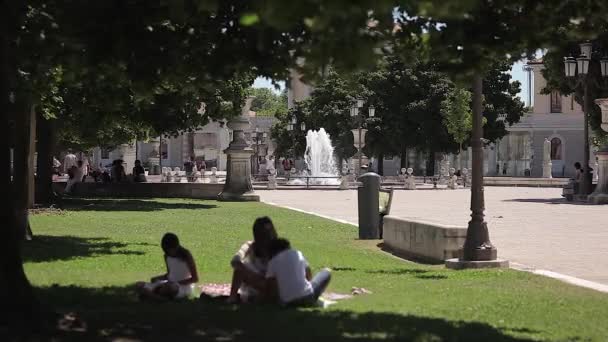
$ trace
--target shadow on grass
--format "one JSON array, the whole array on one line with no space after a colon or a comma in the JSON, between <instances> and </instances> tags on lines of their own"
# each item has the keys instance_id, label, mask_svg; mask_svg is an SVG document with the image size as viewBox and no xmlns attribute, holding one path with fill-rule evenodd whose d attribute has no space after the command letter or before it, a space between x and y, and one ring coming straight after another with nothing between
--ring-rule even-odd
<instances>
[{"instance_id":1,"label":"shadow on grass","mask_svg":"<svg viewBox=\"0 0 608 342\"><path fill-rule=\"evenodd\" d=\"M189 209L193 210L200 209L212 209L217 207L217 205L197 203L169 203L152 200L132 199L93 199L71 198L67 198L63 200L63 209L71 211L145 211L143 212L170 209Z\"/></svg>"},{"instance_id":2,"label":"shadow on grass","mask_svg":"<svg viewBox=\"0 0 608 342\"><path fill-rule=\"evenodd\" d=\"M366 273L375 274L395 275L396 276L412 275L418 279L433 280L437 280L448 279L448 276L444 274L440 274L432 271L419 269L391 269L389 270L371 270L365 271Z\"/></svg>"},{"instance_id":3,"label":"shadow on grass","mask_svg":"<svg viewBox=\"0 0 608 342\"><path fill-rule=\"evenodd\" d=\"M286 309L273 306L242 306L238 307L220 303L195 300L161 304L137 302L129 287L88 288L55 286L37 289L40 298L63 313L75 312L84 324L78 324L79 329L56 330L43 337L58 341L67 340L137 340L156 341L209 340L244 341L315 341L319 340L344 341L394 340L405 341L529 341L525 339L506 335L508 333L533 336L539 332L517 327L496 328L486 324L477 322L450 321L442 319L392 313L372 312L359 313L342 310L300 309Z\"/></svg>"},{"instance_id":4,"label":"shadow on grass","mask_svg":"<svg viewBox=\"0 0 608 342\"><path fill-rule=\"evenodd\" d=\"M60 260L67 260L79 257L88 257L98 255L118 254L129 255L141 255L145 252L138 251L124 250L131 244L113 241L107 238L99 237L53 236L44 235L36 235L33 240L23 244L23 260L26 262L44 262Z\"/></svg>"}]
</instances>

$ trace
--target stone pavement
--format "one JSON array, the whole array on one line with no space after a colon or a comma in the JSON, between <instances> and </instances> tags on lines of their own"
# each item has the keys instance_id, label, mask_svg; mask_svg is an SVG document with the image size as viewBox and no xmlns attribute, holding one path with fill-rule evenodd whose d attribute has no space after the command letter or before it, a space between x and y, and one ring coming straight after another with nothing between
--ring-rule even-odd
<instances>
[{"instance_id":1,"label":"stone pavement","mask_svg":"<svg viewBox=\"0 0 608 342\"><path fill-rule=\"evenodd\" d=\"M535 268L543 269L608 285L608 206L598 206L568 203L561 198L561 188L485 187L486 207L486 214L491 240L498 249L499 257ZM457 190L418 190L414 191L396 190L394 194L391 215L411 219L466 227L470 216L470 190L461 189ZM357 224L357 195L355 190L342 191L330 190L280 190L270 191L258 190L263 201L299 209Z\"/></svg>"}]
</instances>

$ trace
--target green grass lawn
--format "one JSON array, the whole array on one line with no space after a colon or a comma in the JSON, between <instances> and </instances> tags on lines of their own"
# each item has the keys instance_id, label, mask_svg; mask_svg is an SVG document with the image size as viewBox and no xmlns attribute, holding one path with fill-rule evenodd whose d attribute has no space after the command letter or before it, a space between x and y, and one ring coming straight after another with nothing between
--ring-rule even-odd
<instances>
[{"instance_id":1,"label":"green grass lawn","mask_svg":"<svg viewBox=\"0 0 608 342\"><path fill-rule=\"evenodd\" d=\"M337 340L488 341L557 340L608 341L608 295L568 285L555 280L511 270L459 271L446 270L443 266L428 266L401 260L378 250L376 241L358 241L355 227L308 215L259 203L231 203L191 200L97 200L68 200L63 214L40 214L30 217L36 239L25 246L26 272L43 300L63 312L77 312L87 323L87 331L60 333L55 338L89 340L118 338L167 341L202 340L248 341L253 340ZM165 272L159 238L167 231L176 233L185 247L191 250L197 262L202 282L230 282L229 260L242 242L251 238L251 227L255 218L264 215L271 216L280 235L291 240L293 246L303 252L313 268L329 267L335 269L329 291L349 293L352 286L368 288L373 294L359 296L324 309L283 309L272 306L234 306L195 300L159 304L138 302L132 291L132 283Z\"/></svg>"}]
</instances>

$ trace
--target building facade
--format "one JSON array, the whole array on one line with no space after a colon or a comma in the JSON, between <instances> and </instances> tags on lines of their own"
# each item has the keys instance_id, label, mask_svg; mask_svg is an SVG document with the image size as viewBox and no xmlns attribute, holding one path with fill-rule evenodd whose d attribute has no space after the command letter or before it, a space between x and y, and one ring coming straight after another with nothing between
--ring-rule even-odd
<instances>
[{"instance_id":1,"label":"building facade","mask_svg":"<svg viewBox=\"0 0 608 342\"><path fill-rule=\"evenodd\" d=\"M211 122L194 132L187 132L174 137L158 137L146 142L142 141L122 145L114 149L95 148L90 157L93 167L109 166L113 160L122 159L125 163L125 169L128 174L134 165L135 160L140 160L144 166L152 172L156 165L162 167L183 168L186 161L193 157L197 160L204 160L207 168L217 167L218 171L226 171L227 156L224 151L232 140L232 131L227 126L225 120ZM270 130L275 121L274 117L257 117L255 112L249 110L250 130L244 133L255 152L252 158L252 170L257 170L260 164L259 160L263 160L274 153L275 146L270 137Z\"/></svg>"},{"instance_id":2,"label":"building facade","mask_svg":"<svg viewBox=\"0 0 608 342\"><path fill-rule=\"evenodd\" d=\"M575 174L574 163L583 161L584 147L584 118L582 107L574 101L573 96L565 96L556 91L546 94L541 93L546 86L546 81L541 73L544 67L542 61L530 61L528 65L533 80L532 93L533 103L530 111L517 123L507 128L509 134L495 144L496 165L495 170L490 170L489 175L525 176L542 177L543 145L546 138L551 142L550 158L552 162L552 177L571 177Z\"/></svg>"}]
</instances>

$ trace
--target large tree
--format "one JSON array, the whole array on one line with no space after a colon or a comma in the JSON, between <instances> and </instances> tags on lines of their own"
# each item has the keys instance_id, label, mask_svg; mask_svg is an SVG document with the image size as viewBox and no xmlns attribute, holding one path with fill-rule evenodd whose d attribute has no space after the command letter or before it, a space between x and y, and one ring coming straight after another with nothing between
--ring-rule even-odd
<instances>
[{"instance_id":1,"label":"large tree","mask_svg":"<svg viewBox=\"0 0 608 342\"><path fill-rule=\"evenodd\" d=\"M172 103L165 96L179 88L180 95L192 94L190 80L197 84L219 80L230 80L234 75L252 71L258 75L276 79L285 79L287 66L294 66L300 56L306 59L302 72L312 79L330 63L340 69L353 69L364 64L373 64L386 47L386 40L395 37L400 46L423 45L451 75L467 78L479 72L487 72L494 61L506 57L519 58L524 51L533 52L560 38L554 28L563 23L571 23L567 33L592 33L595 24L605 21L608 4L592 1L582 6L574 1L483 0L461 1L426 0L409 1L397 8L394 1L384 0L357 2L342 0L327 2L308 0L293 2L273 0L255 2L242 0L216 1L210 0L145 2L141 1L52 2L32 1L26 3L5 0L0 2L0 107L4 127L9 127L10 116L18 119L18 127L26 127L21 120L41 97L34 84L47 85L33 80L43 80L48 71L46 66L71 65L67 69L78 77L85 68L95 72L99 65L106 65L129 85L139 114L154 106L157 96L161 103ZM23 273L14 221L15 202L2 207L2 217L8 222L3 231L7 247L2 249L0 271L2 302L7 304L2 312L11 312L1 318L18 320L33 312L31 290ZM2 137L1 154L0 188L9 190L5 196L11 199L22 193L24 186L14 187L9 172L10 141ZM202 69L195 76L189 73L195 66ZM193 112L176 110L174 115L189 114ZM32 74L25 64L37 68ZM44 47L40 42L58 42ZM16 93L16 100L12 101L11 93ZM401 29L395 31L395 20ZM30 79L24 84L18 80Z\"/></svg>"}]
</instances>

